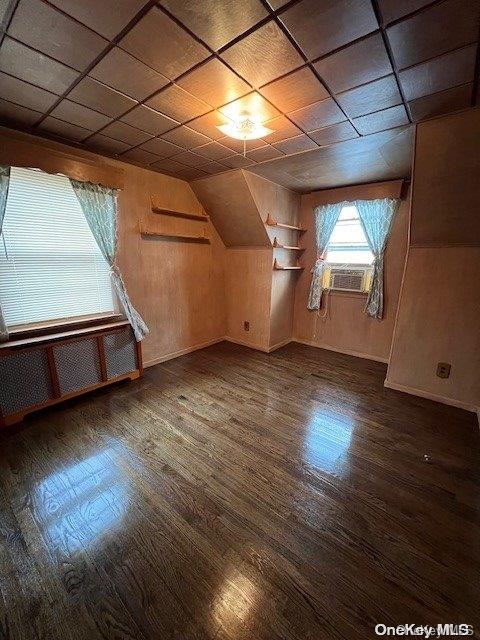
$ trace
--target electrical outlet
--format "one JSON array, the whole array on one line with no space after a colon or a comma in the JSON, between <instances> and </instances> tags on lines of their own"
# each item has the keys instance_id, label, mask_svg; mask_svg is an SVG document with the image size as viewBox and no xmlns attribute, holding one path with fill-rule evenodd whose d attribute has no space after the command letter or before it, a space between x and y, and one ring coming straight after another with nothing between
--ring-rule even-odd
<instances>
[{"instance_id":1,"label":"electrical outlet","mask_svg":"<svg viewBox=\"0 0 480 640\"><path fill-rule=\"evenodd\" d=\"M249 330L250 326L249 321L244 321L244 329L247 333Z\"/></svg>"},{"instance_id":2,"label":"electrical outlet","mask_svg":"<svg viewBox=\"0 0 480 640\"><path fill-rule=\"evenodd\" d=\"M451 365L449 363L441 362L437 365L436 375L440 378L445 378L443 379L449 378L451 369Z\"/></svg>"}]
</instances>

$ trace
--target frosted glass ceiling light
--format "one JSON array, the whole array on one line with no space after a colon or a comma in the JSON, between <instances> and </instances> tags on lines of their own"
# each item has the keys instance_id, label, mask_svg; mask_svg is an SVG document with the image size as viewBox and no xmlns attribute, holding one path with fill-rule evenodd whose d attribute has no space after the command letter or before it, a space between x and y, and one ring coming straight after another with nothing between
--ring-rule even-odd
<instances>
[{"instance_id":1,"label":"frosted glass ceiling light","mask_svg":"<svg viewBox=\"0 0 480 640\"><path fill-rule=\"evenodd\" d=\"M226 135L233 138L241 140L252 140L260 138L272 133L273 130L266 127L258 123L246 116L240 120L222 125L216 127Z\"/></svg>"},{"instance_id":2,"label":"frosted glass ceiling light","mask_svg":"<svg viewBox=\"0 0 480 640\"><path fill-rule=\"evenodd\" d=\"M273 132L273 130L264 126L248 113L242 113L234 120L226 124L217 126L218 129L227 136L236 139L244 141L244 156L246 151L245 146L246 140L253 140L264 137Z\"/></svg>"}]
</instances>

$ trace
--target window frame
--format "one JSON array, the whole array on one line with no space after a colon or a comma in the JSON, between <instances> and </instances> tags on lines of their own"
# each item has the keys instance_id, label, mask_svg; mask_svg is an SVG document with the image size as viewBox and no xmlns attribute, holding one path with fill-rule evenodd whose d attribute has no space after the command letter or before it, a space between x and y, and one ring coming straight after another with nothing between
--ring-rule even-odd
<instances>
[{"instance_id":1,"label":"window frame","mask_svg":"<svg viewBox=\"0 0 480 640\"><path fill-rule=\"evenodd\" d=\"M26 339L41 336L45 336L62 331L74 331L86 328L113 323L126 319L121 309L118 296L111 282L111 288L113 308L112 311L54 318L49 320L20 324L7 325L8 331L8 339L6 343L24 338ZM62 173L55 173L51 174L41 169L30 167L18 167L21 169L26 169L43 173L49 175L61 176L67 179L69 177ZM3 249L4 238L2 229L0 236L0 243Z\"/></svg>"},{"instance_id":2,"label":"window frame","mask_svg":"<svg viewBox=\"0 0 480 640\"><path fill-rule=\"evenodd\" d=\"M372 281L374 256L368 244L355 204L349 203L342 207L339 218L335 225L334 230L340 222L346 222L357 221L361 228L366 242L361 244L357 244L353 243L342 247L334 244L331 250L338 252L344 251L363 251L368 250L372 256L372 260L370 263L364 262L351 262L347 261L343 262L333 261L328 261L328 252L330 248L330 240L327 246L324 255L324 271L322 281L323 288L331 293L341 295L353 296L357 297L368 296L371 288ZM345 291L334 289L330 289L330 276L332 268L342 268L348 270L365 269L366 275L366 290L359 292L349 291ZM340 219L343 209L354 207L356 211L356 217Z\"/></svg>"},{"instance_id":3,"label":"window frame","mask_svg":"<svg viewBox=\"0 0 480 640\"><path fill-rule=\"evenodd\" d=\"M338 219L332 232L331 237L332 237L339 223L355 221L360 227L365 238L365 243L355 243L345 244L342 246L338 243L331 246L331 238L326 246L324 263L327 265L336 266L342 266L346 268L364 267L369 268L373 268L374 255L369 246L355 204L350 203L343 206ZM364 262L341 262L328 260L328 254L329 250L339 252L346 251L363 251L367 250L372 256L370 263ZM354 208L356 212L356 216L348 218L341 218L342 212L348 208Z\"/></svg>"}]
</instances>

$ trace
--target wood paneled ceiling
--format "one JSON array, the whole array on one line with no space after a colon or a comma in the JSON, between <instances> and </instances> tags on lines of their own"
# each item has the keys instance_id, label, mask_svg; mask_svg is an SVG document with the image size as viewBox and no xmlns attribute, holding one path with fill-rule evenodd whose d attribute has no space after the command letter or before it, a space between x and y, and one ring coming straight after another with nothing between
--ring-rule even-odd
<instances>
[{"instance_id":1,"label":"wood paneled ceiling","mask_svg":"<svg viewBox=\"0 0 480 640\"><path fill-rule=\"evenodd\" d=\"M119 0L104 3L97 0L0 0L0 113L3 123L39 135L56 138L190 181L241 166L299 191L409 175L413 123L431 116L473 106L477 95L479 62L478 45L480 0L220 0ZM254 110L275 133L262 140L249 143L245 158L238 142L223 137L216 126L244 109Z\"/></svg>"}]
</instances>

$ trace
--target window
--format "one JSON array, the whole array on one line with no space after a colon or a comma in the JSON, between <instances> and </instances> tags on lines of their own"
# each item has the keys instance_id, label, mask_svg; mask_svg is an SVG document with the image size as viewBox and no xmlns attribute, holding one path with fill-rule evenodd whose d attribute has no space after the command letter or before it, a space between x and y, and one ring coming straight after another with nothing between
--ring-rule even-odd
<instances>
[{"instance_id":1,"label":"window","mask_svg":"<svg viewBox=\"0 0 480 640\"><path fill-rule=\"evenodd\" d=\"M89 228L78 201L68 178L30 169L12 168L3 229L3 243L0 239L0 298L6 323L9 328L17 326L57 321L63 319L96 315L111 315L115 309L108 265L104 259Z\"/></svg>"},{"instance_id":2,"label":"window","mask_svg":"<svg viewBox=\"0 0 480 640\"><path fill-rule=\"evenodd\" d=\"M374 257L373 254L369 248L365 234L361 225L357 209L354 205L343 207L327 247L326 258L327 263L339 265L372 265Z\"/></svg>"}]
</instances>

